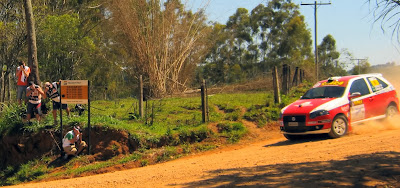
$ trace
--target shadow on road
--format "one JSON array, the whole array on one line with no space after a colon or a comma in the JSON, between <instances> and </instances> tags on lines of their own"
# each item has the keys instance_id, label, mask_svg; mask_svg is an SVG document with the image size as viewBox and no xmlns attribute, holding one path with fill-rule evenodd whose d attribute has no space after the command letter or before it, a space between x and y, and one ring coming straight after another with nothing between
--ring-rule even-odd
<instances>
[{"instance_id":1,"label":"shadow on road","mask_svg":"<svg viewBox=\"0 0 400 188\"><path fill-rule=\"evenodd\" d=\"M172 186L195 187L400 187L400 152L382 152L378 153L351 156L344 160L337 160L317 162L290 164L265 165L261 166L245 168L224 169L212 171L209 171L204 180L196 181L185 184L171 185Z\"/></svg>"},{"instance_id":2,"label":"shadow on road","mask_svg":"<svg viewBox=\"0 0 400 188\"><path fill-rule=\"evenodd\" d=\"M310 135L304 135L299 137L299 139L295 140L287 140L279 142L272 144L266 145L263 147L280 146L284 146L291 145L308 142L313 142L325 140L331 138L326 134L314 134Z\"/></svg>"}]
</instances>

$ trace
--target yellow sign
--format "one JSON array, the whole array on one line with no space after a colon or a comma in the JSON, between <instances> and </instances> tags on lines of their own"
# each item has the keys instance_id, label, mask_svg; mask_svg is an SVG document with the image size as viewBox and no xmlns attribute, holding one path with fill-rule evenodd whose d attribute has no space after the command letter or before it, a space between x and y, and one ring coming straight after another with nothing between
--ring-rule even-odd
<instances>
[{"instance_id":1,"label":"yellow sign","mask_svg":"<svg viewBox=\"0 0 400 188\"><path fill-rule=\"evenodd\" d=\"M88 80L62 80L60 90L61 88L61 99L62 103L84 104L88 104Z\"/></svg>"}]
</instances>

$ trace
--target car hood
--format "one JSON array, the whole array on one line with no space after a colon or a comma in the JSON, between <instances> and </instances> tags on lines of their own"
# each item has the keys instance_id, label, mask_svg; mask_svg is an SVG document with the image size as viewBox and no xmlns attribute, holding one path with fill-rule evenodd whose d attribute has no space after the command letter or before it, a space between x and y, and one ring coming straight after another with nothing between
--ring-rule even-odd
<instances>
[{"instance_id":1,"label":"car hood","mask_svg":"<svg viewBox=\"0 0 400 188\"><path fill-rule=\"evenodd\" d=\"M322 99L302 99L298 100L287 106L281 111L285 113L286 114L292 114L305 113L309 113L316 110L322 109L329 110L335 108L332 106L337 106L337 102L341 99L333 98L324 98Z\"/></svg>"}]
</instances>

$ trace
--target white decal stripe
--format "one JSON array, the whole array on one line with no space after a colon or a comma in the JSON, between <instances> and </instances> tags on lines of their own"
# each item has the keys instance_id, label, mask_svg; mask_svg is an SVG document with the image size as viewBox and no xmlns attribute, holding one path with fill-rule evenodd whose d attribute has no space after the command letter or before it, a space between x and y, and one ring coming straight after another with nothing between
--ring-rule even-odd
<instances>
[{"instance_id":1,"label":"white decal stripe","mask_svg":"<svg viewBox=\"0 0 400 188\"><path fill-rule=\"evenodd\" d=\"M318 110L325 110L329 111L334 109L345 105L349 103L348 99L347 99L343 97L342 98L338 98L330 101L319 106L315 108L311 111L309 112L311 113Z\"/></svg>"}]
</instances>

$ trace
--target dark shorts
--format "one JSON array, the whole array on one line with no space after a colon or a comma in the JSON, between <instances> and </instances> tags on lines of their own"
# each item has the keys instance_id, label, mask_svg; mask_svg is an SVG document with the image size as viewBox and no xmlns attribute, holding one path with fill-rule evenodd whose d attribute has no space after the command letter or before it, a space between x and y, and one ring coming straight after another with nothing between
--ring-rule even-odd
<instances>
[{"instance_id":1,"label":"dark shorts","mask_svg":"<svg viewBox=\"0 0 400 188\"><path fill-rule=\"evenodd\" d=\"M25 95L23 95L27 93L26 92L27 86L22 86L18 85L17 88L17 99L22 99L24 97L25 99Z\"/></svg>"},{"instance_id":2,"label":"dark shorts","mask_svg":"<svg viewBox=\"0 0 400 188\"><path fill-rule=\"evenodd\" d=\"M52 101L53 105L53 110L57 110L60 109L61 103L59 102ZM62 104L62 109L67 109L68 108L67 104Z\"/></svg>"},{"instance_id":3,"label":"dark shorts","mask_svg":"<svg viewBox=\"0 0 400 188\"><path fill-rule=\"evenodd\" d=\"M36 115L37 114L41 115L42 114L41 109L41 103L37 104L33 104L29 102L28 101L27 110L27 114L33 114L33 111Z\"/></svg>"}]
</instances>

